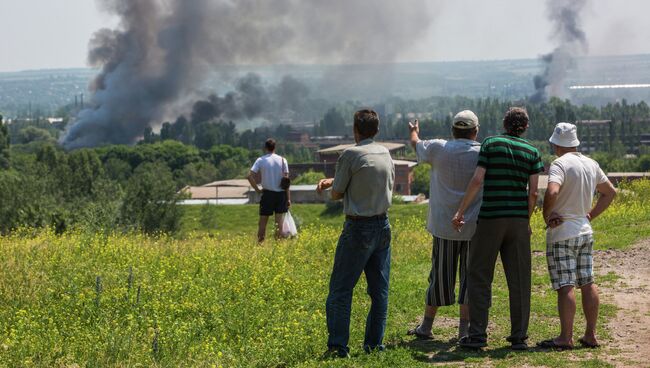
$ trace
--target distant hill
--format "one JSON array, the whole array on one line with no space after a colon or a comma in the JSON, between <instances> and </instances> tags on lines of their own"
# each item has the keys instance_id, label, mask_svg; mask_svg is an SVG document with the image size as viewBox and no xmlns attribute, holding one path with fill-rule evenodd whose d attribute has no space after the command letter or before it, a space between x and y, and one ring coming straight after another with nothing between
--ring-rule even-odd
<instances>
[{"instance_id":1,"label":"distant hill","mask_svg":"<svg viewBox=\"0 0 650 368\"><path fill-rule=\"evenodd\" d=\"M230 76L252 72L260 74L269 83L276 83L282 76L290 74L306 83L312 90L311 97L320 97L335 103L350 100L373 103L390 96L413 99L435 96L491 97L510 100L521 99L534 93L532 78L543 68L537 59L408 63L385 65L351 65L335 66L313 65L291 65L248 67L228 67L222 69ZM76 95L85 94L86 103L90 97L86 87L97 71L90 69L55 69L0 73L0 112L9 117L45 116L52 115L62 106L74 104ZM601 105L626 98L629 102L650 101L650 88L596 90L592 89L568 90L573 85L650 84L650 55L620 56L591 57L578 60L566 83L566 95L561 97L570 98L574 103ZM233 87L216 73L204 83L206 92L226 92Z\"/></svg>"}]
</instances>

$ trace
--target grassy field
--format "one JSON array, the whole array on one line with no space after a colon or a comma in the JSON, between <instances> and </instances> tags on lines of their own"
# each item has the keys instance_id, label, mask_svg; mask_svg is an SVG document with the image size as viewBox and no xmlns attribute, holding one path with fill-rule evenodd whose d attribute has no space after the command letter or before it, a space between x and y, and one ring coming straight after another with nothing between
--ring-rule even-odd
<instances>
[{"instance_id":1,"label":"grassy field","mask_svg":"<svg viewBox=\"0 0 650 368\"><path fill-rule=\"evenodd\" d=\"M353 359L327 362L320 359L326 343L324 306L335 244L342 222L342 216L323 214L324 206L296 206L292 209L302 225L298 239L268 242L258 247L254 237L257 208L253 206L187 208L181 235L175 238L75 233L58 236L48 232L0 237L0 367L138 366L259 367L315 367L328 366L408 367L427 366L433 362L482 366L563 366L592 367L605 366L604 351L547 352L534 350L518 354L509 350L505 339L509 331L508 300L502 268L497 267L490 330L490 347L482 352L467 352L454 345L456 308L444 308L434 326L435 341L420 342L404 335L422 313L430 255L430 238L424 229L426 206L397 205L390 211L394 229L389 316L386 338L387 352L369 355L361 353L362 334L369 303L362 278L354 296L350 343ZM624 248L637 239L650 236L650 208L644 201L628 200L595 221L598 248ZM532 311L530 333L532 343L552 336L559 330L554 293L550 288L543 253L543 229L538 214L534 219L534 266ZM603 305L601 323L616 313L612 305ZM611 274L599 279L600 283L612 282L617 275ZM600 325L600 335L606 341L609 333ZM579 316L576 331L577 335L584 328Z\"/></svg>"},{"instance_id":2,"label":"grassy field","mask_svg":"<svg viewBox=\"0 0 650 368\"><path fill-rule=\"evenodd\" d=\"M201 235L207 235L221 237L229 237L235 235L253 238L257 231L258 211L259 207L255 205L244 205L240 206L185 206L180 237L189 237ZM615 205L594 222L593 226L596 232L596 249L622 249L639 239L650 236L650 212L647 208L650 204L646 201L640 201L625 199L619 205ZM329 212L323 204L299 204L292 206L291 211L300 228L326 226L337 228L341 228L345 218L341 212L335 213ZM426 222L428 207L424 205L398 204L391 207L389 214L392 225L397 220L404 222L413 221ZM532 246L533 250L545 251L545 232L541 211L537 211L531 221L533 231ZM273 229L270 223L267 230L267 237L272 233Z\"/></svg>"}]
</instances>

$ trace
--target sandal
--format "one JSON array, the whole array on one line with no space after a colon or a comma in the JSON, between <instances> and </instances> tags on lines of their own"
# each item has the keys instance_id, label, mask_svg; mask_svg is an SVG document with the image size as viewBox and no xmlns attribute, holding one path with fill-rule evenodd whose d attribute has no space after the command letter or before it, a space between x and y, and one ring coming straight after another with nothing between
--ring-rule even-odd
<instances>
[{"instance_id":1,"label":"sandal","mask_svg":"<svg viewBox=\"0 0 650 368\"><path fill-rule=\"evenodd\" d=\"M416 336L419 339L428 340L433 339L433 335L432 333L426 334L419 333L418 330L420 326L419 324L418 326L414 328L407 331L407 335L411 336L412 335Z\"/></svg>"},{"instance_id":2,"label":"sandal","mask_svg":"<svg viewBox=\"0 0 650 368\"><path fill-rule=\"evenodd\" d=\"M541 348L550 349L561 350L559 351L567 350L571 350L574 348L570 345L560 345L556 343L553 339L548 339L537 343L537 346Z\"/></svg>"},{"instance_id":3,"label":"sandal","mask_svg":"<svg viewBox=\"0 0 650 368\"><path fill-rule=\"evenodd\" d=\"M599 348L601 346L598 343L594 344L588 342L583 338L581 338L578 340L582 347L593 349Z\"/></svg>"}]
</instances>

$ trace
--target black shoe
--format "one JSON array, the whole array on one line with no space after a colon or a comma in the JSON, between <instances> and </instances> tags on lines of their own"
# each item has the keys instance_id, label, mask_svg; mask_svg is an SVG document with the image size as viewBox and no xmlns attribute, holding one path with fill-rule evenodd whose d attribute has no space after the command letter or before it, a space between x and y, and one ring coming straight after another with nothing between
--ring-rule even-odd
<instances>
[{"instance_id":1,"label":"black shoe","mask_svg":"<svg viewBox=\"0 0 650 368\"><path fill-rule=\"evenodd\" d=\"M329 359L346 358L350 358L350 356L348 350L344 348L336 347L331 347L322 355L322 359Z\"/></svg>"},{"instance_id":2,"label":"black shoe","mask_svg":"<svg viewBox=\"0 0 650 368\"><path fill-rule=\"evenodd\" d=\"M469 336L465 336L459 340L458 344L460 347L474 349L479 349L485 347L487 347L487 341L483 339L475 338Z\"/></svg>"},{"instance_id":3,"label":"black shoe","mask_svg":"<svg viewBox=\"0 0 650 368\"><path fill-rule=\"evenodd\" d=\"M518 342L512 342L511 345L511 349L513 350L520 351L524 351L528 349L528 346L526 342L524 341L520 341Z\"/></svg>"},{"instance_id":4,"label":"black shoe","mask_svg":"<svg viewBox=\"0 0 650 368\"><path fill-rule=\"evenodd\" d=\"M522 339L520 338L507 337L506 340L511 343L511 349L514 350L519 351L523 351L528 349L528 346L526 341L528 337L527 336Z\"/></svg>"}]
</instances>

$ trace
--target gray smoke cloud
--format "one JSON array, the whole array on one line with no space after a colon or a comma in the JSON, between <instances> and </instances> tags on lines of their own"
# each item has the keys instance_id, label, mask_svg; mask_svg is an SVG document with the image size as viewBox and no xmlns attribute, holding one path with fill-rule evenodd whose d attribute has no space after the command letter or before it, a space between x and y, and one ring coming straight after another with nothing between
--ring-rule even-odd
<instances>
[{"instance_id":1,"label":"gray smoke cloud","mask_svg":"<svg viewBox=\"0 0 650 368\"><path fill-rule=\"evenodd\" d=\"M299 81L290 76L285 76L278 85L269 87L265 86L260 76L252 72L237 80L235 90L220 96L213 94L206 99L197 101L193 104L190 121L194 123L198 123L220 119L234 121L245 119L252 119L260 116L270 118L274 117L287 111L294 111L304 104L310 93L309 88Z\"/></svg>"},{"instance_id":2,"label":"gray smoke cloud","mask_svg":"<svg viewBox=\"0 0 650 368\"><path fill-rule=\"evenodd\" d=\"M552 39L557 41L558 45L552 53L542 56L542 60L545 67L543 74L534 77L535 94L530 98L532 102L544 102L551 96L563 97L564 93L564 82L570 69L575 66L575 59L586 54L588 49L587 36L581 28L581 14L586 5L588 0L547 0L547 17L553 23Z\"/></svg>"},{"instance_id":3,"label":"gray smoke cloud","mask_svg":"<svg viewBox=\"0 0 650 368\"><path fill-rule=\"evenodd\" d=\"M302 62L312 63L390 63L409 44L417 41L431 23L429 8L434 4L431 0L257 0L97 0L103 9L118 16L120 20L119 29L98 31L90 42L89 63L101 70L90 87L92 96L89 107L78 114L76 121L62 138L62 144L69 149L112 143L132 144L140 137L145 127L156 125L174 111L199 89L206 76L219 67L245 64L259 65ZM260 107L252 102L265 103L255 97L258 80L241 80L234 94L248 98L233 104L244 108L240 116L248 117L259 113ZM297 97L294 80L286 80L278 88L289 100Z\"/></svg>"}]
</instances>

